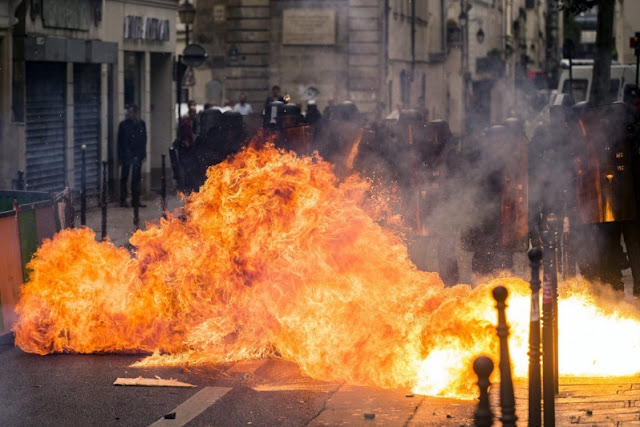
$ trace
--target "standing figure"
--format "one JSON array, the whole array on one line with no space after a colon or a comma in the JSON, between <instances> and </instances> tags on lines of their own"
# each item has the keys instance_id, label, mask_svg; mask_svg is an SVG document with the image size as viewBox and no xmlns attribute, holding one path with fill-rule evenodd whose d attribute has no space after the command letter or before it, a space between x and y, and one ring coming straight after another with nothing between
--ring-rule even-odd
<instances>
[{"instance_id":1,"label":"standing figure","mask_svg":"<svg viewBox=\"0 0 640 427\"><path fill-rule=\"evenodd\" d=\"M413 228L415 234L413 243L410 247L410 256L418 268L428 271L437 271L445 284L451 286L459 282L459 272L453 237L457 231L454 218L447 207L451 205L455 191L452 191L452 161L455 156L455 152L452 135L448 123L442 120L429 121L424 115L424 110L405 110L399 115L403 119L407 111L417 111L417 121L413 127L414 139L411 149L415 159L403 167L412 166L413 170L411 183ZM432 263L437 260L437 269Z\"/></svg>"},{"instance_id":2,"label":"standing figure","mask_svg":"<svg viewBox=\"0 0 640 427\"><path fill-rule=\"evenodd\" d=\"M627 135L630 141L630 158L635 196L635 218L627 224L623 225L623 232L633 279L633 295L640 298L640 185L640 88L634 85L625 88L624 100L627 106L626 125L626 129Z\"/></svg>"},{"instance_id":3,"label":"standing figure","mask_svg":"<svg viewBox=\"0 0 640 427\"><path fill-rule=\"evenodd\" d=\"M468 175L466 186L471 189L472 221L462 235L464 248L473 252L471 271L480 276L493 274L501 270L511 271L513 267L513 253L518 250L526 251L528 239L527 215L528 201L528 143L520 121L516 119L507 119L504 124L490 127L469 150L466 168L473 172Z\"/></svg>"},{"instance_id":4,"label":"standing figure","mask_svg":"<svg viewBox=\"0 0 640 427\"><path fill-rule=\"evenodd\" d=\"M234 110L238 112L240 112L241 115L245 116L250 114L253 112L252 109L251 105L247 102L247 96L243 91L239 96L239 100L237 104L234 106Z\"/></svg>"},{"instance_id":5,"label":"standing figure","mask_svg":"<svg viewBox=\"0 0 640 427\"><path fill-rule=\"evenodd\" d=\"M195 101L191 100L188 103L189 110L187 114L181 118L179 129L179 138L174 143L174 148L177 149L179 160L179 166L181 175L180 184L180 191L187 194L198 189L199 185L198 175L199 173L199 164L195 144L195 138L198 133L199 123Z\"/></svg>"},{"instance_id":6,"label":"standing figure","mask_svg":"<svg viewBox=\"0 0 640 427\"><path fill-rule=\"evenodd\" d=\"M198 133L198 115L195 101L191 100L188 103L188 110L187 114L182 117L180 121L179 128L179 138L182 144L187 147L193 145L195 137Z\"/></svg>"},{"instance_id":7,"label":"standing figure","mask_svg":"<svg viewBox=\"0 0 640 427\"><path fill-rule=\"evenodd\" d=\"M121 164L120 197L120 207L127 207L127 184L130 171L131 171L131 193L132 197L131 202L132 206L145 207L140 201L141 183L141 166L143 161L146 157L146 145L147 135L145 122L138 118L138 107L130 104L127 108L127 118L119 124L118 135L118 149L119 161Z\"/></svg>"},{"instance_id":8,"label":"standing figure","mask_svg":"<svg viewBox=\"0 0 640 427\"><path fill-rule=\"evenodd\" d=\"M309 100L307 103L307 109L305 119L306 123L311 124L315 124L322 118L322 114L320 112L318 108L315 100Z\"/></svg>"},{"instance_id":9,"label":"standing figure","mask_svg":"<svg viewBox=\"0 0 640 427\"><path fill-rule=\"evenodd\" d=\"M280 88L277 84L272 87L272 91L271 93L267 98L264 105L263 114L267 115L268 114L269 106L272 102L277 101L284 102L284 98L280 95Z\"/></svg>"},{"instance_id":10,"label":"standing figure","mask_svg":"<svg viewBox=\"0 0 640 427\"><path fill-rule=\"evenodd\" d=\"M621 234L628 225L632 224L636 216L634 186L631 159L631 145L625 129L626 107L623 103L595 106L580 102L574 106L583 138L574 163L576 168L576 194L577 218L588 239L590 250L579 253L578 262L581 274L589 280L596 280L611 285L614 290L624 291L624 284L621 271L629 266L621 244ZM624 237L627 249L631 249L634 254L638 253L637 240L627 233Z\"/></svg>"}]
</instances>

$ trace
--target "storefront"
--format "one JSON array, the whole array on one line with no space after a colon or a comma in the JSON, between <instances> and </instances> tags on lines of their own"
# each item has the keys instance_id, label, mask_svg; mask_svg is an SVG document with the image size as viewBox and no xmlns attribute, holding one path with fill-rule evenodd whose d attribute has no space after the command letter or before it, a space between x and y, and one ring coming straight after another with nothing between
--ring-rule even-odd
<instances>
[{"instance_id":1,"label":"storefront","mask_svg":"<svg viewBox=\"0 0 640 427\"><path fill-rule=\"evenodd\" d=\"M167 154L175 133L175 126L173 113L175 101L173 75L173 65L175 46L175 26L177 1L126 2L106 1L105 17L111 24L106 28L105 39L118 44L117 63L109 72L109 85L112 95L109 111L112 118L109 133L109 144L108 148L110 172L113 188L118 188L115 184L119 176L117 153L117 131L119 123L125 118L125 106L135 104L140 108L140 116L146 123L148 136L147 145L147 158L143 165L143 191L148 192L159 188L161 175L161 154Z\"/></svg>"},{"instance_id":2,"label":"storefront","mask_svg":"<svg viewBox=\"0 0 640 427\"><path fill-rule=\"evenodd\" d=\"M104 107L107 103L106 80L101 73L117 60L117 45L103 40L102 3L73 0L49 1L38 3L21 3L16 12L16 23L12 31L11 124L20 131L16 133L13 147L3 164L3 168L11 165L23 171L26 188L30 190L59 191L68 183L79 189L83 148L87 164L87 189L94 194L98 192L103 147L106 143L106 111Z\"/></svg>"},{"instance_id":3,"label":"storefront","mask_svg":"<svg viewBox=\"0 0 640 427\"><path fill-rule=\"evenodd\" d=\"M43 0L38 2L23 2L17 7L10 37L0 37L1 54L11 66L2 68L2 85L10 95L2 109L2 135L11 137L11 146L4 144L2 148L2 183L5 188L15 187L19 171L24 171L24 182L28 190L59 191L68 182L72 188L80 189L82 153L84 152L87 165L87 186L89 193L98 194L103 162L107 162L111 190L119 177L117 151L117 130L127 104L137 104L148 129L147 160L143 167L143 190L147 192L160 185L161 154L167 152L175 127L172 111L174 103L172 74L175 45L175 23L177 0L136 2L69 0Z\"/></svg>"}]
</instances>

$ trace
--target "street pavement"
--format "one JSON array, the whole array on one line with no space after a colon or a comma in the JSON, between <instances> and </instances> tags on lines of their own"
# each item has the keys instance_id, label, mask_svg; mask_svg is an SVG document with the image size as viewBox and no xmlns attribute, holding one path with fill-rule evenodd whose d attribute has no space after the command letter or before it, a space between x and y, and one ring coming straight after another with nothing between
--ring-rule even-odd
<instances>
[{"instance_id":1,"label":"street pavement","mask_svg":"<svg viewBox=\"0 0 640 427\"><path fill-rule=\"evenodd\" d=\"M39 356L25 353L14 346L0 345L0 425L9 426L326 426L348 425L363 426L472 426L476 401L419 396L408 390L390 390L317 380L303 375L295 363L280 359L269 359L184 368L132 368L132 364L140 359L142 355L59 355ZM560 392L556 400L556 426L584 425L595 426L640 426L640 377L610 379L561 379ZM191 388L148 386L117 386L112 383L118 378L139 378L172 379L195 385ZM527 385L516 381L516 412L520 425L527 425ZM495 425L499 425L499 384L491 388L492 409L495 415Z\"/></svg>"}]
</instances>

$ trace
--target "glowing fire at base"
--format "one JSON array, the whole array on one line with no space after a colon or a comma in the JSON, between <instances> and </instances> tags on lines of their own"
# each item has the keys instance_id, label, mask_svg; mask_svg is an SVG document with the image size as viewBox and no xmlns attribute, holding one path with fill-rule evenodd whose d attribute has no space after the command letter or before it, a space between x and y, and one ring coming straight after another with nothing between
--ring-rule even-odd
<instances>
[{"instance_id":1,"label":"glowing fire at base","mask_svg":"<svg viewBox=\"0 0 640 427\"><path fill-rule=\"evenodd\" d=\"M30 281L23 286L15 341L24 351L36 353L149 352L154 354L138 363L142 366L212 363L278 355L296 361L306 373L317 378L393 388L412 388L419 393L470 398L478 396L471 361L482 352L497 360L496 314L490 290L499 283L510 289L507 316L511 326L510 342L515 376L526 376L530 296L528 283L516 278L501 278L473 289L463 284L445 289L437 274L421 272L409 261L406 247L396 235L376 224L376 213L385 211L370 194L366 182L353 177L339 184L328 163L316 158L299 158L269 146L248 149L229 161L210 168L205 186L186 201L183 218L171 217L134 234L135 257L109 243L98 243L89 229L66 230L43 244L30 264ZM640 311L634 307L607 309L589 290L588 284L567 283L560 301L560 371L565 374L588 375L632 374L640 371Z\"/></svg>"}]
</instances>

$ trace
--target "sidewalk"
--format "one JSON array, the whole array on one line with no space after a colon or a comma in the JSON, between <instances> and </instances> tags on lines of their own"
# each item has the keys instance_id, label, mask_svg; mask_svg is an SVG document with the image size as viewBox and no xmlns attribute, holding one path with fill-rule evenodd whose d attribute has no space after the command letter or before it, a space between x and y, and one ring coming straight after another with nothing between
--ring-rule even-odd
<instances>
[{"instance_id":1,"label":"sidewalk","mask_svg":"<svg viewBox=\"0 0 640 427\"><path fill-rule=\"evenodd\" d=\"M107 212L107 225L106 230L108 238L117 246L125 246L128 242L130 237L135 230L133 222L134 216L134 209L131 207L124 208L119 206L117 202L108 203ZM147 222L152 222L157 221L162 217L161 202L160 196L153 195L153 197L146 198L141 202L147 206L139 209L139 224L141 229L145 229ZM96 234L97 239L100 239L102 232L102 209L98 207L87 208L86 217L86 226L92 229ZM172 212L183 207L183 201L175 194L167 195L166 206L167 211ZM79 227L81 223L80 211L78 210L75 217L75 226ZM79 206L79 201L76 201L76 206Z\"/></svg>"}]
</instances>

